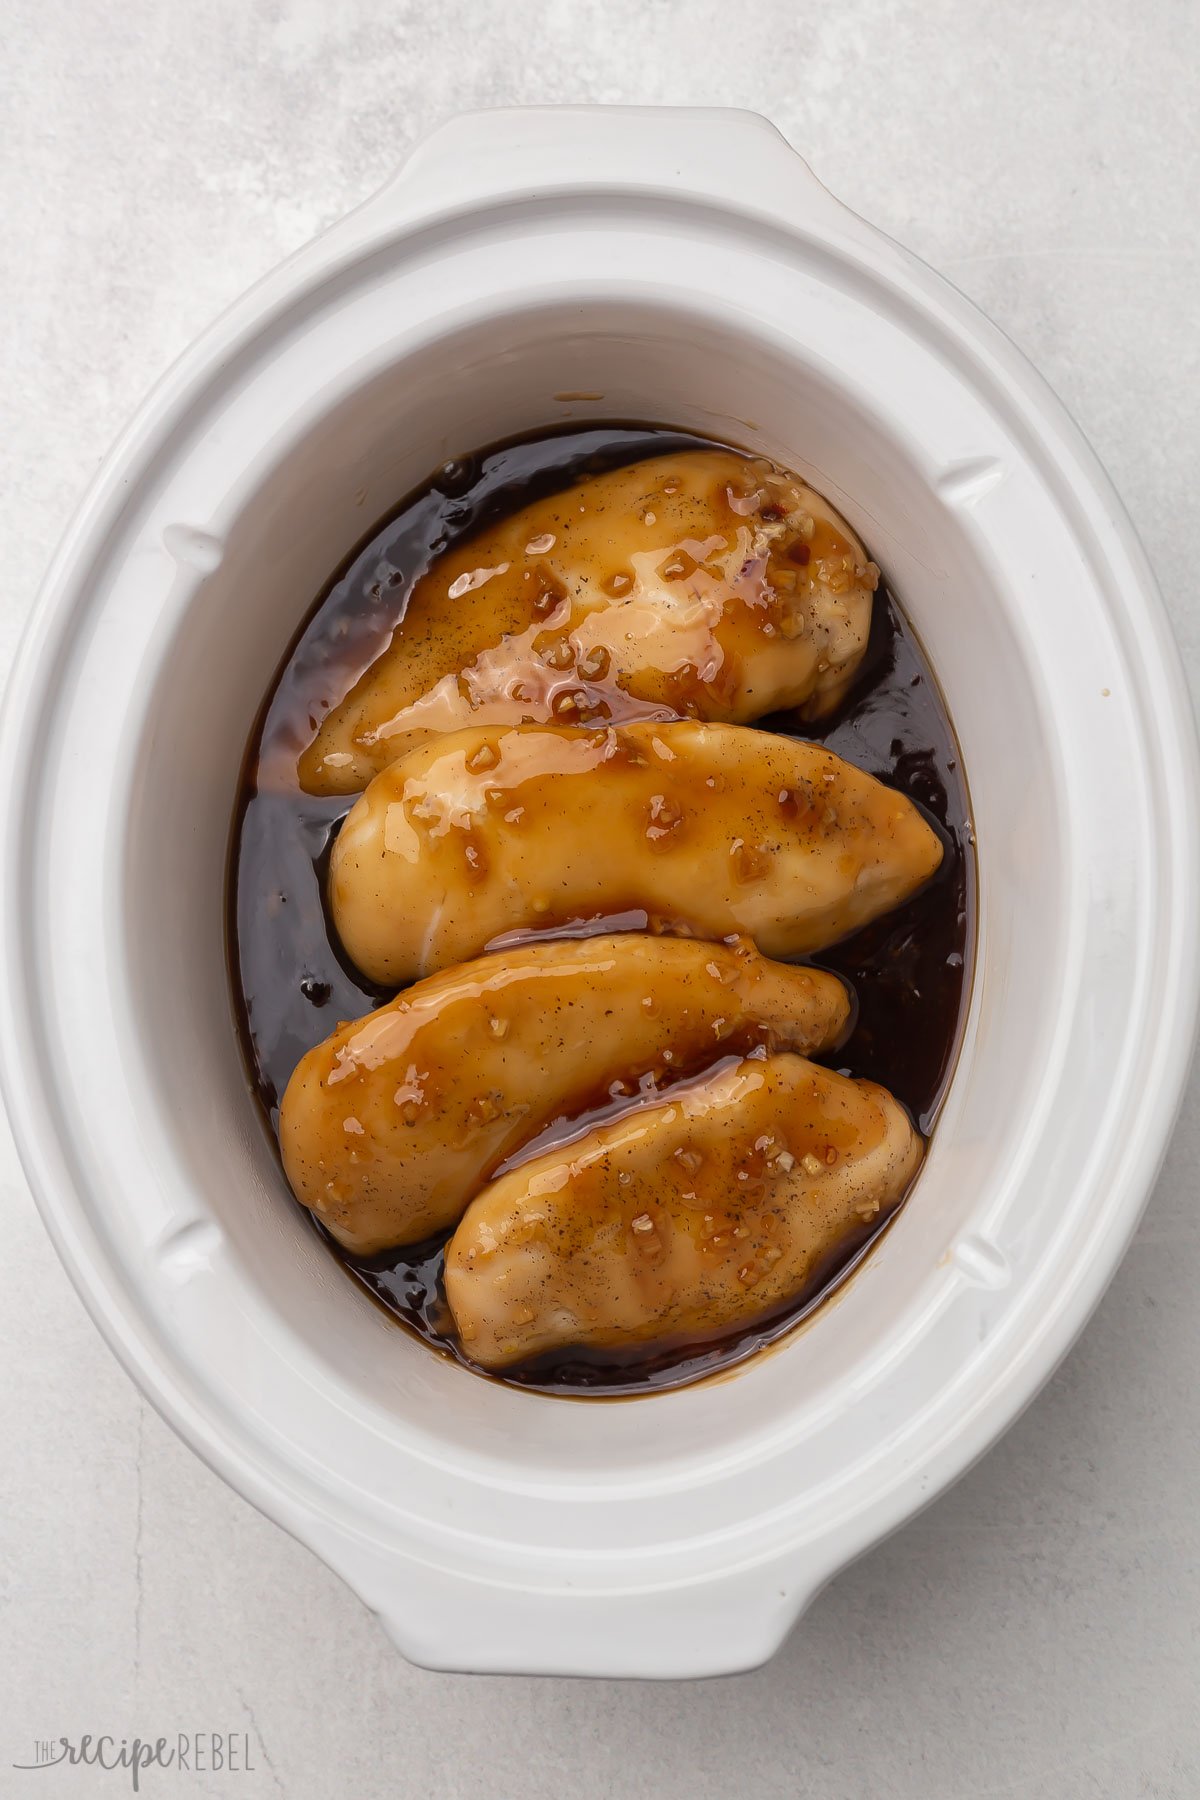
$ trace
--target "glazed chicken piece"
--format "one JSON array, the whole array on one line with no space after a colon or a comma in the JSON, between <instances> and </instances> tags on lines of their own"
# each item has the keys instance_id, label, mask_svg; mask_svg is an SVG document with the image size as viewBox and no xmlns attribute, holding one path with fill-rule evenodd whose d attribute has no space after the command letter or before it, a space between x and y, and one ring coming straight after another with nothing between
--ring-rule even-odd
<instances>
[{"instance_id":1,"label":"glazed chicken piece","mask_svg":"<svg viewBox=\"0 0 1200 1800\"><path fill-rule=\"evenodd\" d=\"M831 974L767 962L747 943L725 945L629 933L618 937L539 943L481 959L423 981L363 1020L342 1026L303 1059L285 1090L280 1116L280 1142L286 1172L296 1195L345 1247L362 1254L421 1240L453 1224L502 1161L554 1120L638 1091L639 1083L688 1074L757 1046L818 1052L834 1044L846 1026L850 1004L845 986Z\"/></svg>"},{"instance_id":2,"label":"glazed chicken piece","mask_svg":"<svg viewBox=\"0 0 1200 1800\"><path fill-rule=\"evenodd\" d=\"M430 742L382 771L351 810L334 845L329 890L333 920L350 959L376 983L397 985L477 954L503 934L521 928L551 929L576 920L634 914L664 928L714 939L743 932L769 955L788 956L816 951L903 901L935 871L943 855L939 839L910 801L820 746L742 727L677 721L580 730L549 726L479 727Z\"/></svg>"},{"instance_id":3,"label":"glazed chicken piece","mask_svg":"<svg viewBox=\"0 0 1200 1800\"><path fill-rule=\"evenodd\" d=\"M665 1349L702 1341L766 1318L800 1295L830 1256L896 1207L916 1172L924 1148L903 1110L883 1088L832 1073L792 1054L742 1061L510 1170L470 1204L446 1251L445 1288L460 1340L470 1358L488 1369L502 1368L568 1347Z\"/></svg>"},{"instance_id":4,"label":"glazed chicken piece","mask_svg":"<svg viewBox=\"0 0 1200 1800\"><path fill-rule=\"evenodd\" d=\"M661 455L588 480L521 510L440 557L415 586L389 645L325 721L299 764L302 786L314 793L358 793L381 768L428 737L476 724L560 721L566 723L687 715L709 720L749 721L778 708L799 707L813 719L831 711L846 691L866 646L878 573L846 521L813 489L764 460L721 449Z\"/></svg>"}]
</instances>

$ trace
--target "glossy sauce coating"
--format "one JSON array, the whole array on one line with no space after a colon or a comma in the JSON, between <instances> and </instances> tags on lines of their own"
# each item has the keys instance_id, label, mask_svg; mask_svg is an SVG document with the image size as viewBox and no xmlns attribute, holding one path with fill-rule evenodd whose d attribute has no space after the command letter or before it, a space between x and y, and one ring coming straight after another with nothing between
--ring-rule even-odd
<instances>
[{"instance_id":1,"label":"glossy sauce coating","mask_svg":"<svg viewBox=\"0 0 1200 1800\"><path fill-rule=\"evenodd\" d=\"M338 1030L304 1057L283 1095L279 1133L285 1170L296 1197L312 1208L342 1245L362 1255L423 1240L456 1224L466 1206L507 1157L557 1119L638 1094L640 1083L675 1079L757 1046L820 1052L842 1037L849 1015L849 993L836 977L763 959L750 944L728 945L632 933L615 937L525 945L455 967L410 987L389 1005Z\"/></svg>"},{"instance_id":2,"label":"glossy sauce coating","mask_svg":"<svg viewBox=\"0 0 1200 1800\"><path fill-rule=\"evenodd\" d=\"M765 460L718 449L680 451L619 469L531 503L506 520L448 549L419 580L387 648L326 718L300 761L301 784L313 793L358 793L380 769L430 736L475 724L582 723L680 715L741 722L789 705L817 718L835 706L865 651L878 572L845 520L820 495Z\"/></svg>"},{"instance_id":3,"label":"glossy sauce coating","mask_svg":"<svg viewBox=\"0 0 1200 1800\"><path fill-rule=\"evenodd\" d=\"M666 1098L525 1163L489 1186L470 1204L446 1251L446 1292L461 1341L469 1356L491 1369L529 1361L566 1348L630 1349L649 1341L658 1353L753 1325L802 1292L812 1272L863 1224L886 1218L899 1202L918 1167L923 1148L905 1113L881 1087L845 1079L796 1055L748 1059L675 1089Z\"/></svg>"},{"instance_id":4,"label":"glossy sauce coating","mask_svg":"<svg viewBox=\"0 0 1200 1800\"><path fill-rule=\"evenodd\" d=\"M333 847L329 885L332 919L349 959L375 981L403 982L473 956L506 931L553 927L640 909L664 925L712 940L743 932L773 957L821 950L908 897L928 879L943 858L940 840L910 801L819 746L735 725L671 721L579 730L556 726L474 727L431 741L380 772L352 809Z\"/></svg>"},{"instance_id":5,"label":"glossy sauce coating","mask_svg":"<svg viewBox=\"0 0 1200 1800\"><path fill-rule=\"evenodd\" d=\"M269 1124L277 1126L280 1096L299 1060L341 1019L353 1018L392 997L348 965L328 924L324 899L331 839L350 804L347 798L306 795L296 780L297 762L328 712L386 648L416 581L451 544L487 528L526 503L616 465L704 443L656 428L612 424L528 437L446 466L374 531L331 583L286 655L249 746L230 862L230 945L234 987L248 1069ZM916 800L941 836L946 855L937 874L912 900L818 956L851 983L857 1002L851 1037L832 1059L837 1066L881 1082L904 1103L926 1135L934 1124L955 1054L968 987L974 928L974 870L968 804L952 728L919 643L882 586L875 598L870 638L852 690L832 718L813 723L780 713L763 722L774 732L815 738ZM744 1332L631 1358L601 1348L562 1353L504 1374L508 1382L567 1395L643 1394L732 1366L793 1327L854 1265L881 1227L878 1219L852 1231L779 1314ZM367 1258L343 1251L325 1237L349 1270L396 1319L446 1355L460 1357L443 1295L443 1240ZM532 1147L538 1151L587 1124L587 1119L551 1124ZM618 1101L594 1110L595 1123L613 1117ZM622 928L648 926L645 914L620 920ZM576 928L603 932L603 921Z\"/></svg>"}]
</instances>

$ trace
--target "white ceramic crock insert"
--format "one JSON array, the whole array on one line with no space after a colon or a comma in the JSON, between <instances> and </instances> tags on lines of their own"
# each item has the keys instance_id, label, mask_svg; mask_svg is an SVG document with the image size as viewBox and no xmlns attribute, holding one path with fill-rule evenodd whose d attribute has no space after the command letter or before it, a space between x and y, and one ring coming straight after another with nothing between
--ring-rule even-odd
<instances>
[{"instance_id":1,"label":"white ceramic crock insert","mask_svg":"<svg viewBox=\"0 0 1200 1800\"><path fill-rule=\"evenodd\" d=\"M1155 1175L1186 1071L1196 1003L1196 767L1190 713L1152 577L1117 500L1076 430L1018 353L947 284L835 202L765 122L746 114L567 109L469 116L441 128L386 189L257 287L168 375L114 451L54 563L13 678L3 735L7 1094L28 1172L56 1244L94 1317L151 1400L213 1467L339 1571L416 1661L463 1669L669 1676L733 1671L767 1658L829 1575L945 1486L1009 1424L1069 1345L1116 1267ZM765 450L826 491L866 539L931 654L958 728L975 811L981 884L978 962L965 1047L925 1172L896 1226L817 1324L727 1380L627 1404L573 1404L499 1388L442 1360L390 1324L333 1263L287 1197L242 1071L224 964L226 853L240 754L283 647L327 575L370 526L446 457L548 422L592 417L663 421Z\"/></svg>"}]
</instances>

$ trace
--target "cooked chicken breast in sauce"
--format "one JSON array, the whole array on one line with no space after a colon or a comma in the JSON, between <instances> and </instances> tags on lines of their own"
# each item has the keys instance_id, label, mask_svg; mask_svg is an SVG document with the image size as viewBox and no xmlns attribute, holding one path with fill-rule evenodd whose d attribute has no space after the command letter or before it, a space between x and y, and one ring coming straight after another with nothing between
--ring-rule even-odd
<instances>
[{"instance_id":1,"label":"cooked chicken breast in sauce","mask_svg":"<svg viewBox=\"0 0 1200 1800\"><path fill-rule=\"evenodd\" d=\"M639 912L671 929L714 939L744 932L767 954L786 956L816 951L908 898L940 865L942 844L911 801L821 747L748 728L679 721L579 730L548 726L479 727L431 742L381 772L350 811L334 844L328 881L332 917L348 956L372 981L396 985L471 957L508 931Z\"/></svg>"},{"instance_id":2,"label":"cooked chicken breast in sauce","mask_svg":"<svg viewBox=\"0 0 1200 1800\"><path fill-rule=\"evenodd\" d=\"M758 1046L819 1052L837 1042L847 1023L850 998L842 982L830 974L768 962L749 944L719 945L633 934L534 944L469 963L419 983L367 1018L343 1026L302 1060L283 1096L279 1134L285 1169L295 1193L343 1245L361 1254L421 1240L452 1225L502 1161L553 1121L636 1092L643 1079L670 1080Z\"/></svg>"},{"instance_id":3,"label":"cooked chicken breast in sauce","mask_svg":"<svg viewBox=\"0 0 1200 1800\"><path fill-rule=\"evenodd\" d=\"M799 1295L832 1253L899 1203L919 1166L924 1147L905 1113L884 1089L832 1073L793 1054L743 1060L516 1167L491 1184L470 1204L447 1249L444 1287L464 1352L487 1369L502 1369L569 1346L607 1350L701 1342L766 1318Z\"/></svg>"},{"instance_id":4,"label":"cooked chicken breast in sauce","mask_svg":"<svg viewBox=\"0 0 1200 1800\"><path fill-rule=\"evenodd\" d=\"M567 723L685 715L708 720L747 721L788 706L818 718L836 707L855 673L867 642L878 572L847 522L816 491L762 459L714 448L663 455L606 473L530 505L442 555L416 584L388 646L325 720L300 763L301 784L313 793L358 793L381 768L428 737L474 724Z\"/></svg>"}]
</instances>

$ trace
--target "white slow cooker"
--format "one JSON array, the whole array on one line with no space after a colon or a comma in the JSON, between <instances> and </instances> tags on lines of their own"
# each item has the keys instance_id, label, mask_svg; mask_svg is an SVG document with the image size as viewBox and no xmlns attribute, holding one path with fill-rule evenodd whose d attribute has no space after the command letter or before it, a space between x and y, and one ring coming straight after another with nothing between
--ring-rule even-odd
<instances>
[{"instance_id":1,"label":"white slow cooker","mask_svg":"<svg viewBox=\"0 0 1200 1800\"><path fill-rule=\"evenodd\" d=\"M52 566L12 680L3 728L4 1082L26 1169L54 1241L93 1316L144 1392L202 1457L339 1572L416 1662L453 1669L662 1676L732 1672L768 1658L830 1575L944 1488L1004 1430L1058 1362L1111 1278L1155 1177L1187 1069L1197 1002L1197 758L1186 693L1152 577L1121 506L1078 432L1017 351L945 282L837 203L764 120L741 113L554 108L458 118L425 142L390 186L256 287L168 374L114 450ZM289 1199L242 1070L226 968L225 871L240 758L258 705L294 629L329 573L374 522L448 456L557 420L661 421L766 451L826 492L863 535L930 653L959 733L976 823L980 893L978 950L965 1042L927 1164L909 1204L841 1296L781 1346L719 1381L623 1403L574 1403L498 1386L447 1362L397 1328L346 1278Z\"/></svg>"}]
</instances>

